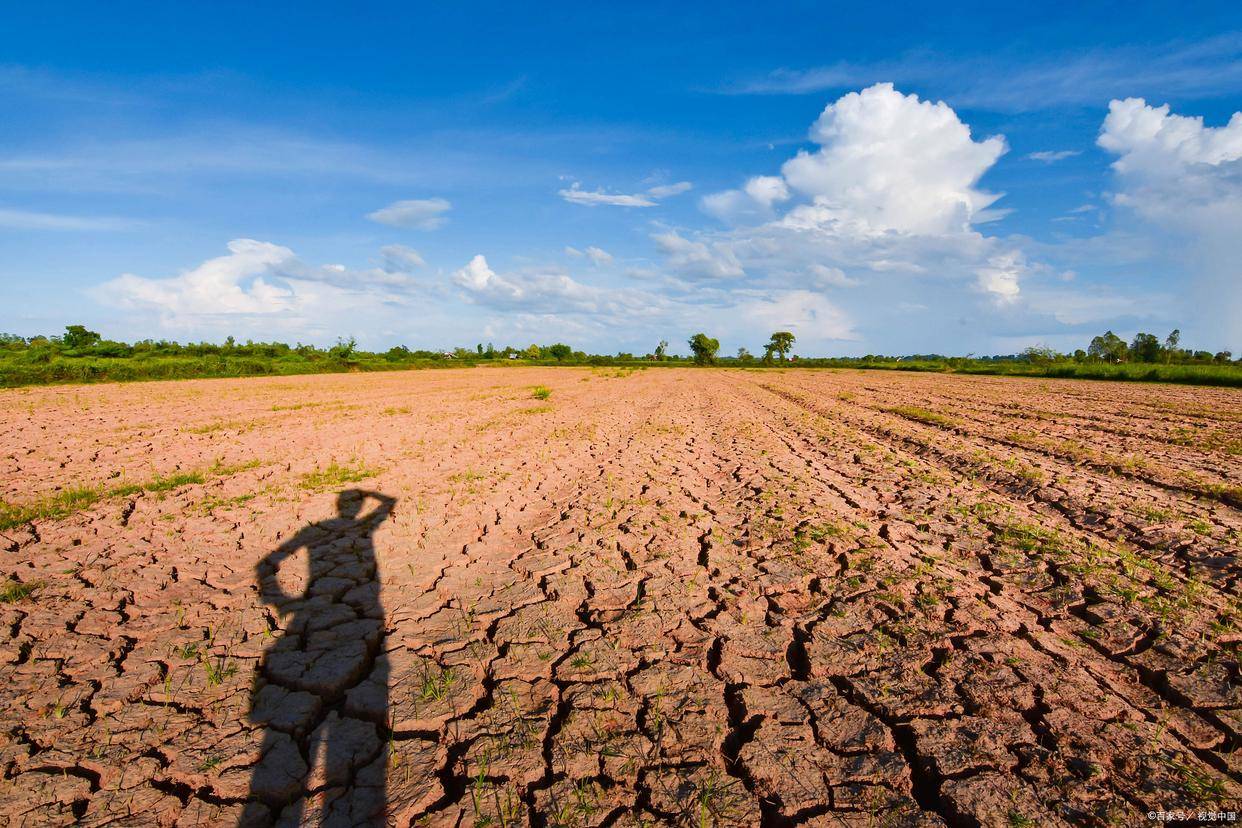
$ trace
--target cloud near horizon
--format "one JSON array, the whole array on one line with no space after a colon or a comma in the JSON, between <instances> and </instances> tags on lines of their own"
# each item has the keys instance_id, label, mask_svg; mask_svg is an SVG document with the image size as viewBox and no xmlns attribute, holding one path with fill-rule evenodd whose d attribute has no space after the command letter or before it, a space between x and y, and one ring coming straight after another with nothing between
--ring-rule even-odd
<instances>
[{"instance_id":1,"label":"cloud near horizon","mask_svg":"<svg viewBox=\"0 0 1242 828\"><path fill-rule=\"evenodd\" d=\"M1206 127L1203 118L1172 114L1168 105L1152 106L1139 97L1112 101L1098 137L1098 145L1117 157L1112 165L1116 187L1110 201L1138 222L1144 232L1159 240L1164 259L1186 274L1185 282L1171 286L1184 296L1179 304L1191 303L1203 319L1202 330L1217 341L1235 347L1242 343L1242 279L1238 263L1242 261L1242 142L1242 112L1235 112L1225 126Z\"/></svg>"},{"instance_id":2,"label":"cloud near horizon","mask_svg":"<svg viewBox=\"0 0 1242 828\"><path fill-rule=\"evenodd\" d=\"M327 330L338 314L369 308L375 303L392 303L417 290L424 293L427 288L408 271L417 255L406 247L390 246L382 249L383 265L355 271L339 264L313 266L301 261L289 247L250 239L236 239L227 244L228 254L206 261L177 276L154 279L126 273L94 287L91 292L103 305L124 310L168 328L237 333L236 327L265 333L273 328L296 332L299 325L309 325L312 330Z\"/></svg>"}]
</instances>

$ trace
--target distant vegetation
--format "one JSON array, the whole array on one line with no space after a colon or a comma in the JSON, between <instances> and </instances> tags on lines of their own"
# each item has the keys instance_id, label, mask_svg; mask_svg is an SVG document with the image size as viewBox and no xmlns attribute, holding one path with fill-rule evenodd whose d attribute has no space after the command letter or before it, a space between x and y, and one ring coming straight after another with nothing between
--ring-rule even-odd
<instances>
[{"instance_id":1,"label":"distant vegetation","mask_svg":"<svg viewBox=\"0 0 1242 828\"><path fill-rule=\"evenodd\" d=\"M1182 348L1178 330L1163 339L1141 331L1128 343L1110 331L1092 339L1087 348L1067 354L1044 348L1029 348L1019 355L954 357L939 355L836 357L807 358L790 355L797 338L789 331L774 332L758 358L742 347L735 356L719 357L720 341L701 332L688 339L690 356L669 353L669 342L661 341L649 354L618 353L614 355L587 354L563 343L497 348L490 344L447 351L413 350L401 345L379 353L359 350L352 338L327 348L299 344L235 342L231 336L223 343L186 343L147 339L133 344L108 340L80 325L72 325L60 336L23 337L0 333L0 386L92 382L402 370L494 364L515 365L624 365L683 366L692 364L752 368L773 367L850 368L1170 382L1242 387L1242 360L1234 360L1230 351L1212 352Z\"/></svg>"}]
</instances>

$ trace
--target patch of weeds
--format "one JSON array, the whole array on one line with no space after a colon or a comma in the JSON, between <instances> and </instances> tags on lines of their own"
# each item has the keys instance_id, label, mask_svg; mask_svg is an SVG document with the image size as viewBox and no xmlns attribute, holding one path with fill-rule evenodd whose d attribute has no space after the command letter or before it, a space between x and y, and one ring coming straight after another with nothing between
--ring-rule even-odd
<instances>
[{"instance_id":1,"label":"patch of weeds","mask_svg":"<svg viewBox=\"0 0 1242 828\"><path fill-rule=\"evenodd\" d=\"M142 485L141 490L149 492L165 492L188 485L204 483L204 475L198 472L176 473L166 477L156 477L146 484Z\"/></svg>"},{"instance_id":2,"label":"patch of weeds","mask_svg":"<svg viewBox=\"0 0 1242 828\"><path fill-rule=\"evenodd\" d=\"M425 668L419 692L419 699L426 703L443 701L449 697L457 680L456 672L451 668L440 670L434 672Z\"/></svg>"},{"instance_id":3,"label":"patch of weeds","mask_svg":"<svg viewBox=\"0 0 1242 828\"><path fill-rule=\"evenodd\" d=\"M542 385L532 387L531 392L531 396L536 399L541 400L545 400L549 399L552 393L551 389Z\"/></svg>"},{"instance_id":4,"label":"patch of weeds","mask_svg":"<svg viewBox=\"0 0 1242 828\"><path fill-rule=\"evenodd\" d=\"M250 501L257 497L257 493L248 493L232 497L224 498L213 496L206 498L198 504L198 508L205 513L209 513L217 509L226 507L237 506Z\"/></svg>"},{"instance_id":5,"label":"patch of weeds","mask_svg":"<svg viewBox=\"0 0 1242 828\"><path fill-rule=\"evenodd\" d=\"M239 667L226 656L221 656L214 658L203 656L199 658L204 670L208 687L214 687L220 685L237 673Z\"/></svg>"},{"instance_id":6,"label":"patch of weeds","mask_svg":"<svg viewBox=\"0 0 1242 828\"><path fill-rule=\"evenodd\" d=\"M217 755L215 755L204 759L197 767L198 772L207 772L216 768L222 763L223 758Z\"/></svg>"},{"instance_id":7,"label":"patch of weeds","mask_svg":"<svg viewBox=\"0 0 1242 828\"><path fill-rule=\"evenodd\" d=\"M1121 472L1130 473L1149 471L1149 465L1146 459L1135 454L1119 455L1104 453L1099 456L1099 462Z\"/></svg>"},{"instance_id":8,"label":"patch of weeds","mask_svg":"<svg viewBox=\"0 0 1242 828\"><path fill-rule=\"evenodd\" d=\"M329 404L325 402L308 402L286 405L273 405L270 410L274 412L287 411L294 411L307 408Z\"/></svg>"},{"instance_id":9,"label":"patch of weeds","mask_svg":"<svg viewBox=\"0 0 1242 828\"><path fill-rule=\"evenodd\" d=\"M695 825L704 828L731 821L732 812L740 801L742 796L733 788L733 783L729 781L716 770L712 770L704 780L700 782L695 793Z\"/></svg>"},{"instance_id":10,"label":"patch of weeds","mask_svg":"<svg viewBox=\"0 0 1242 828\"><path fill-rule=\"evenodd\" d=\"M1242 486L1232 485L1220 483L1212 483L1210 482L1201 484L1201 488L1204 493L1213 498L1221 501L1236 504L1242 504Z\"/></svg>"},{"instance_id":11,"label":"patch of weeds","mask_svg":"<svg viewBox=\"0 0 1242 828\"><path fill-rule=\"evenodd\" d=\"M224 463L222 459L217 459L208 469L208 473L213 476L220 477L230 476L237 473L258 467L263 464L259 459L253 459L242 463L229 465Z\"/></svg>"},{"instance_id":12,"label":"patch of weeds","mask_svg":"<svg viewBox=\"0 0 1242 828\"><path fill-rule=\"evenodd\" d=\"M961 424L956 420L928 409L912 406L881 407L881 411L932 425L948 428L955 428Z\"/></svg>"},{"instance_id":13,"label":"patch of weeds","mask_svg":"<svg viewBox=\"0 0 1242 828\"><path fill-rule=\"evenodd\" d=\"M999 527L994 533L996 541L1004 545L1024 552L1055 556L1064 551L1066 543L1059 533L1033 525L1017 523L1012 523Z\"/></svg>"},{"instance_id":14,"label":"patch of weeds","mask_svg":"<svg viewBox=\"0 0 1242 828\"><path fill-rule=\"evenodd\" d=\"M806 535L813 541L817 543L823 543L829 538L837 538L844 537L848 534L847 530L839 525L831 523L823 523L806 527Z\"/></svg>"},{"instance_id":15,"label":"patch of weeds","mask_svg":"<svg viewBox=\"0 0 1242 828\"><path fill-rule=\"evenodd\" d=\"M0 500L0 530L15 528L37 519L59 519L91 506L104 496L100 489L91 487L76 487L63 490L49 497L27 504L11 504Z\"/></svg>"},{"instance_id":16,"label":"patch of weeds","mask_svg":"<svg viewBox=\"0 0 1242 828\"><path fill-rule=\"evenodd\" d=\"M1205 772L1181 763L1177 760L1169 759L1166 764L1181 777L1184 790L1196 802L1203 803L1224 801L1227 791L1224 781Z\"/></svg>"},{"instance_id":17,"label":"patch of weeds","mask_svg":"<svg viewBox=\"0 0 1242 828\"><path fill-rule=\"evenodd\" d=\"M1158 508L1150 507L1143 507L1140 512L1144 519L1151 523L1160 523L1168 520L1173 516L1170 512Z\"/></svg>"},{"instance_id":18,"label":"patch of weeds","mask_svg":"<svg viewBox=\"0 0 1242 828\"><path fill-rule=\"evenodd\" d=\"M162 493L188 485L204 483L207 475L200 471L172 473L166 476L157 476L146 482L124 484L108 488L85 486L68 488L28 504L12 504L0 500L0 530L11 529L35 520L58 520L90 507L107 498L118 497L127 497L146 492ZM209 473L215 475L217 467L213 466Z\"/></svg>"},{"instance_id":19,"label":"patch of weeds","mask_svg":"<svg viewBox=\"0 0 1242 828\"><path fill-rule=\"evenodd\" d=\"M1016 810L1010 810L1007 815L1007 824L1012 828L1035 828L1038 822Z\"/></svg>"},{"instance_id":20,"label":"patch of weeds","mask_svg":"<svg viewBox=\"0 0 1242 828\"><path fill-rule=\"evenodd\" d=\"M300 484L302 488L317 491L338 487L348 483L353 483L361 481L379 474L381 470L365 466L362 462L356 460L349 464L342 465L333 460L326 468L304 474Z\"/></svg>"},{"instance_id":21,"label":"patch of weeds","mask_svg":"<svg viewBox=\"0 0 1242 828\"><path fill-rule=\"evenodd\" d=\"M1036 467L1027 463L1021 462L1015 458L1011 458L1003 462L1004 466L1012 471L1021 479L1028 483L1037 485L1042 484L1044 480L1044 476L1042 471Z\"/></svg>"},{"instance_id":22,"label":"patch of weeds","mask_svg":"<svg viewBox=\"0 0 1242 828\"><path fill-rule=\"evenodd\" d=\"M1212 523L1200 518L1187 522L1186 526L1195 533L1202 536L1209 536L1212 531Z\"/></svg>"},{"instance_id":23,"label":"patch of weeds","mask_svg":"<svg viewBox=\"0 0 1242 828\"><path fill-rule=\"evenodd\" d=\"M401 406L399 407L388 407L384 409L382 413L387 416L391 416L408 414L412 413L410 407Z\"/></svg>"},{"instance_id":24,"label":"patch of weeds","mask_svg":"<svg viewBox=\"0 0 1242 828\"><path fill-rule=\"evenodd\" d=\"M222 431L235 431L242 433L258 428L260 424L256 421L218 421L199 426L183 428L182 432L196 434L207 434Z\"/></svg>"},{"instance_id":25,"label":"patch of weeds","mask_svg":"<svg viewBox=\"0 0 1242 828\"><path fill-rule=\"evenodd\" d=\"M0 587L0 603L10 604L19 602L33 595L44 584L38 580L24 583L8 579Z\"/></svg>"},{"instance_id":26,"label":"patch of weeds","mask_svg":"<svg viewBox=\"0 0 1242 828\"><path fill-rule=\"evenodd\" d=\"M447 479L454 483L469 483L484 479L486 478L486 474L469 469L452 475Z\"/></svg>"}]
</instances>

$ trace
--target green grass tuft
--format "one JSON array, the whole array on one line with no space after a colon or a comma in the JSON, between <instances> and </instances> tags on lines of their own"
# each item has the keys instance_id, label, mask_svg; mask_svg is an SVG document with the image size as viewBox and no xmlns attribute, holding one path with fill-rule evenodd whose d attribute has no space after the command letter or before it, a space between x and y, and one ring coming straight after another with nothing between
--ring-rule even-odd
<instances>
[{"instance_id":1,"label":"green grass tuft","mask_svg":"<svg viewBox=\"0 0 1242 828\"><path fill-rule=\"evenodd\" d=\"M918 421L927 424L948 428L953 428L959 425L958 421L933 411L923 408L911 406L881 407L882 411Z\"/></svg>"},{"instance_id":2,"label":"green grass tuft","mask_svg":"<svg viewBox=\"0 0 1242 828\"><path fill-rule=\"evenodd\" d=\"M379 474L381 470L368 467L358 460L344 466L333 461L325 468L302 475L301 487L309 490L320 491L341 486L348 483L356 483Z\"/></svg>"},{"instance_id":3,"label":"green grass tuft","mask_svg":"<svg viewBox=\"0 0 1242 828\"><path fill-rule=\"evenodd\" d=\"M103 496L103 492L98 488L88 487L76 487L63 490L51 496L26 504L11 504L0 500L0 530L15 528L35 520L48 519L59 519L91 506Z\"/></svg>"},{"instance_id":4,"label":"green grass tuft","mask_svg":"<svg viewBox=\"0 0 1242 828\"><path fill-rule=\"evenodd\" d=\"M8 579L0 587L0 603L10 604L16 603L29 597L42 587L42 582L36 581L23 583Z\"/></svg>"}]
</instances>

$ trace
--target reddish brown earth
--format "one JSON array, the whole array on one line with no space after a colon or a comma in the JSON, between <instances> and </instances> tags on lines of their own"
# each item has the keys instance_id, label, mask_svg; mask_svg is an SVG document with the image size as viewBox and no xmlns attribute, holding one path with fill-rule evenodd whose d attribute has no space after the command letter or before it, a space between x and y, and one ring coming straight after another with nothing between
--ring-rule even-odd
<instances>
[{"instance_id":1,"label":"reddish brown earth","mask_svg":"<svg viewBox=\"0 0 1242 828\"><path fill-rule=\"evenodd\" d=\"M883 373L485 369L32 389L0 392L0 499L28 505L71 486L147 486L2 532L6 593L0 673L0 813L13 825L369 824L484 825L1127 825L1147 823L1147 811L1242 811L1242 685L1239 680L1242 392L1202 388ZM180 472L203 480L161 490L151 482ZM535 384L553 389L546 402L531 398Z\"/></svg>"}]
</instances>

